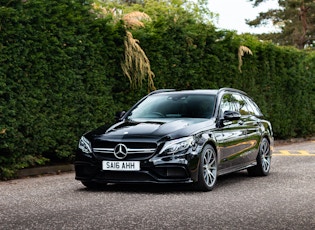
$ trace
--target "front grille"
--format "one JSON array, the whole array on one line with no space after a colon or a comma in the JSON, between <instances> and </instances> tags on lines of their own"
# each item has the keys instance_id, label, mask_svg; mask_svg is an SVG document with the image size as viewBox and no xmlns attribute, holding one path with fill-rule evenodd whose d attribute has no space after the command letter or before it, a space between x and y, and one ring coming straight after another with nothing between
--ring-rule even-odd
<instances>
[{"instance_id":1,"label":"front grille","mask_svg":"<svg viewBox=\"0 0 315 230\"><path fill-rule=\"evenodd\" d=\"M127 156L122 160L145 160L149 159L155 154L156 150L157 147L155 143L136 143L106 142L102 142L102 144L98 143L93 149L93 151L96 157L102 160L117 160L117 159L114 154L115 147L119 144L124 144L127 148Z\"/></svg>"}]
</instances>

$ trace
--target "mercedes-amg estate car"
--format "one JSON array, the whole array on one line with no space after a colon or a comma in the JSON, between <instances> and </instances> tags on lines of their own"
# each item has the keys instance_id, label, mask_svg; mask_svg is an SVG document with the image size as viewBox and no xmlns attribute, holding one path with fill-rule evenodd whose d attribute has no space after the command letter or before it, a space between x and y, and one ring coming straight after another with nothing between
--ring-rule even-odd
<instances>
[{"instance_id":1,"label":"mercedes-amg estate car","mask_svg":"<svg viewBox=\"0 0 315 230\"><path fill-rule=\"evenodd\" d=\"M264 119L261 111L252 99L245 93L235 89L223 88L216 90L187 90L183 91L169 90L157 90L147 95L138 102L127 112L122 112L116 123L110 126L105 125L83 135L79 142L75 162L76 179L81 181L87 188L94 188L111 183L192 183L198 190L207 191L214 189L218 176L240 170L247 169L249 175L262 176L268 175L270 170L273 141L273 134L270 122Z\"/></svg>"}]
</instances>

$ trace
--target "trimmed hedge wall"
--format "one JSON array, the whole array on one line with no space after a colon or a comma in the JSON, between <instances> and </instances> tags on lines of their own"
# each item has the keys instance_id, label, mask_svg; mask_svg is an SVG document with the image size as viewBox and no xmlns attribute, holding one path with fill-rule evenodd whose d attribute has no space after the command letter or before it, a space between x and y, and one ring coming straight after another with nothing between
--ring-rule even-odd
<instances>
[{"instance_id":1,"label":"trimmed hedge wall","mask_svg":"<svg viewBox=\"0 0 315 230\"><path fill-rule=\"evenodd\" d=\"M112 122L116 111L127 109L148 92L145 82L141 88L131 89L128 80L123 74L120 64L124 55L124 42L126 31L122 21L113 20L110 16L100 19L92 15L90 2L85 0L67 0L51 1L35 0L23 2L19 0L7 1L0 0L0 178L4 179L13 177L18 169L39 165L64 162L71 162L78 140L83 133L102 124ZM187 12L187 17L182 17L175 21L173 17L167 17L147 23L146 27L133 30L133 36L137 39L150 60L156 88L169 88L184 89L234 87L245 91L255 99L267 117L272 121L276 138L286 138L308 136L315 134L314 114L315 54L286 47L279 47L268 42L264 43L249 35L240 36L230 31L217 31L213 26L195 22ZM242 73L239 69L238 48L243 44L252 50L253 55L246 54L243 58Z\"/></svg>"},{"instance_id":2,"label":"trimmed hedge wall","mask_svg":"<svg viewBox=\"0 0 315 230\"><path fill-rule=\"evenodd\" d=\"M0 112L1 119L0 129L3 133L0 137L0 178L11 177L17 169L51 162L70 161L79 137L83 132L109 121L113 116L112 110L119 110L112 97L112 90L116 76L120 71L119 64L123 49L123 40L125 31L121 25L114 25L109 23L109 19L97 20L89 11L91 5L85 5L86 1L48 1L32 0L23 4L17 1L15 6L0 7L1 22L0 41Z\"/></svg>"}]
</instances>

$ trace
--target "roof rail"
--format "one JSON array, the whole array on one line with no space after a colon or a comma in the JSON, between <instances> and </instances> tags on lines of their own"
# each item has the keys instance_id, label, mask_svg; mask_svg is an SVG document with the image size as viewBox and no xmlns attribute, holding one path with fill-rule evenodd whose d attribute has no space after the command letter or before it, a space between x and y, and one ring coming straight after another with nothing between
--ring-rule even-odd
<instances>
[{"instance_id":1,"label":"roof rail","mask_svg":"<svg viewBox=\"0 0 315 230\"><path fill-rule=\"evenodd\" d=\"M174 89L161 89L153 91L152 92L147 95L151 95L164 92L168 92L177 91Z\"/></svg>"},{"instance_id":2,"label":"roof rail","mask_svg":"<svg viewBox=\"0 0 315 230\"><path fill-rule=\"evenodd\" d=\"M219 91L226 91L237 92L247 95L247 93L241 90L236 89L232 88L220 88Z\"/></svg>"}]
</instances>

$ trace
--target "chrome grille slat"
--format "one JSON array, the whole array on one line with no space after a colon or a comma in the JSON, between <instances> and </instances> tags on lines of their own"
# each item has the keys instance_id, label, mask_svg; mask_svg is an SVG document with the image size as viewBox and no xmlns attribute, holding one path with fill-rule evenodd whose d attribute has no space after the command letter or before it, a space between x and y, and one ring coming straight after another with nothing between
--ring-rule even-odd
<instances>
[{"instance_id":1,"label":"chrome grille slat","mask_svg":"<svg viewBox=\"0 0 315 230\"><path fill-rule=\"evenodd\" d=\"M151 149L139 149L127 148L128 154L135 154L148 153L150 154L155 152L155 149L149 148ZM113 154L114 152L114 148L93 148L93 150L94 152L103 153Z\"/></svg>"},{"instance_id":2,"label":"chrome grille slat","mask_svg":"<svg viewBox=\"0 0 315 230\"><path fill-rule=\"evenodd\" d=\"M113 153L114 151L114 149L112 148L93 148L93 152L106 153Z\"/></svg>"}]
</instances>

